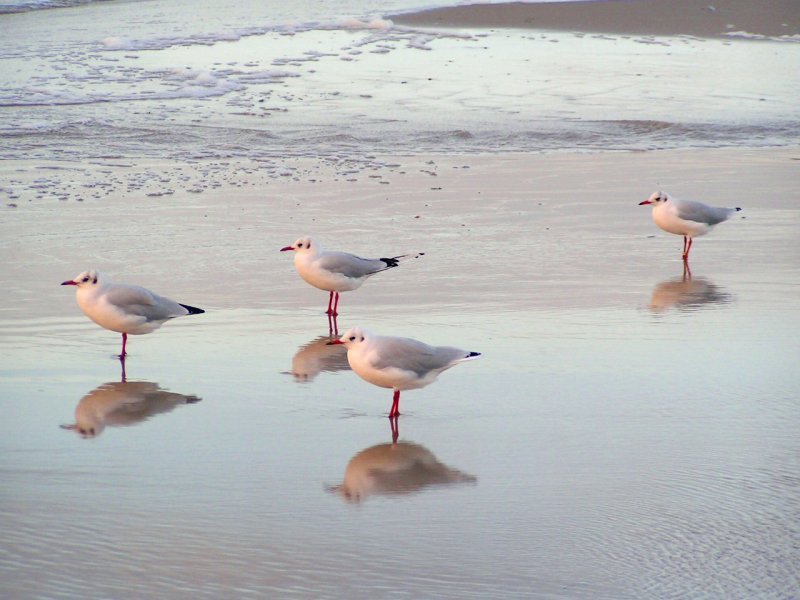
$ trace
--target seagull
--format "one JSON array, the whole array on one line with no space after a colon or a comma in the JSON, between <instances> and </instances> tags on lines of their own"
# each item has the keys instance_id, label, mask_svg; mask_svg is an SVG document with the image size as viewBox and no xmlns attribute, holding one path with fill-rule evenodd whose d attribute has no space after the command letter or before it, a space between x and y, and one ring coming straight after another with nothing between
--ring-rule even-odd
<instances>
[{"instance_id":1,"label":"seagull","mask_svg":"<svg viewBox=\"0 0 800 600\"><path fill-rule=\"evenodd\" d=\"M477 352L470 352L451 347L434 347L413 339L396 337L379 336L357 326L348 331L340 338L328 343L346 345L348 361L353 371L363 379L372 384L394 390L392 407L389 415L390 419L399 416L400 391L421 388L433 382L440 373L461 362L474 359L481 355Z\"/></svg>"},{"instance_id":2,"label":"seagull","mask_svg":"<svg viewBox=\"0 0 800 600\"><path fill-rule=\"evenodd\" d=\"M139 286L111 282L102 274L94 270L89 270L81 273L71 280L65 281L60 285L76 286L76 300L83 313L100 326L110 330L122 333L122 351L118 358L124 360L126 353L127 334L145 334L156 330L166 321L179 316L204 313L204 310L167 299Z\"/></svg>"},{"instance_id":3,"label":"seagull","mask_svg":"<svg viewBox=\"0 0 800 600\"><path fill-rule=\"evenodd\" d=\"M743 210L738 208L713 207L699 202L674 198L662 191L656 191L646 200L639 203L639 205L653 205L652 216L654 221L661 229L684 237L683 260L688 261L693 237L701 236L709 232L716 225L729 219L734 213Z\"/></svg>"},{"instance_id":4,"label":"seagull","mask_svg":"<svg viewBox=\"0 0 800 600\"><path fill-rule=\"evenodd\" d=\"M292 245L281 248L280 252L295 251L294 261L296 270L305 281L316 288L330 292L327 314L336 318L340 292L354 290L360 287L369 276L398 266L401 261L422 256L424 252L402 255L389 258L368 259L344 252L324 250L320 244L308 237L300 237Z\"/></svg>"}]
</instances>

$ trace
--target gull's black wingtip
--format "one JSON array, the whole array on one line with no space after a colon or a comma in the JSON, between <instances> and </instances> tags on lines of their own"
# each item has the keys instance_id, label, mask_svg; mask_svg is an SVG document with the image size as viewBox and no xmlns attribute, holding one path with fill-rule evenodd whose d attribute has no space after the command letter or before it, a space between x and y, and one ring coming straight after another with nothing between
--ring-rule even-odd
<instances>
[{"instance_id":1,"label":"gull's black wingtip","mask_svg":"<svg viewBox=\"0 0 800 600\"><path fill-rule=\"evenodd\" d=\"M467 357L468 358L473 358L481 356L481 353L477 352L470 352Z\"/></svg>"},{"instance_id":2,"label":"gull's black wingtip","mask_svg":"<svg viewBox=\"0 0 800 600\"><path fill-rule=\"evenodd\" d=\"M385 263L387 268L397 267L401 261L419 257L425 255L425 252L419 252L415 254L409 254L386 258L387 257L380 258L379 260Z\"/></svg>"},{"instance_id":3,"label":"gull's black wingtip","mask_svg":"<svg viewBox=\"0 0 800 600\"><path fill-rule=\"evenodd\" d=\"M399 262L398 257L395 257L391 258L380 258L379 260L385 263L387 269L399 266Z\"/></svg>"},{"instance_id":4,"label":"gull's black wingtip","mask_svg":"<svg viewBox=\"0 0 800 600\"><path fill-rule=\"evenodd\" d=\"M205 313L205 310L195 307L183 304L179 304L181 306L187 310L189 315L196 314L201 314Z\"/></svg>"},{"instance_id":5,"label":"gull's black wingtip","mask_svg":"<svg viewBox=\"0 0 800 600\"><path fill-rule=\"evenodd\" d=\"M741 207L737 207L734 209L738 212L742 210L742 208Z\"/></svg>"}]
</instances>

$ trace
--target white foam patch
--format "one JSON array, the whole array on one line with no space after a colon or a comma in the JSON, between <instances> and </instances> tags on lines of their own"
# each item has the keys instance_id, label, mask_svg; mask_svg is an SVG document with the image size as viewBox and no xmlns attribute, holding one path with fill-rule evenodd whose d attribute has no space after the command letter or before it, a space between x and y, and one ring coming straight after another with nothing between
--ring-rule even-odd
<instances>
[{"instance_id":1,"label":"white foam patch","mask_svg":"<svg viewBox=\"0 0 800 600\"><path fill-rule=\"evenodd\" d=\"M86 104L123 102L141 100L167 100L185 98L203 98L220 96L245 89L250 85L274 83L290 77L298 77L298 74L279 70L242 71L231 69L216 71L198 70L180 67L156 72L142 72L139 78L131 78L125 82L131 87L161 81L161 88L136 89L124 92L111 92L99 94L94 92L81 93L83 88L72 86L68 89L59 89L59 85L47 86L29 86L24 91L24 101L20 98L8 102L0 96L0 106L11 106L82 105Z\"/></svg>"},{"instance_id":2,"label":"white foam patch","mask_svg":"<svg viewBox=\"0 0 800 600\"><path fill-rule=\"evenodd\" d=\"M134 49L133 43L130 39L122 37L110 36L101 41L101 43L106 50L129 50Z\"/></svg>"},{"instance_id":3,"label":"white foam patch","mask_svg":"<svg viewBox=\"0 0 800 600\"><path fill-rule=\"evenodd\" d=\"M272 83L286 78L299 77L301 76L297 73L275 70L265 70L261 71L255 71L237 74L237 81L251 83L249 84Z\"/></svg>"},{"instance_id":4,"label":"white foam patch","mask_svg":"<svg viewBox=\"0 0 800 600\"><path fill-rule=\"evenodd\" d=\"M741 31L732 31L724 33L726 36L744 39L781 42L800 43L800 34L785 35L777 36L769 36Z\"/></svg>"},{"instance_id":5,"label":"white foam patch","mask_svg":"<svg viewBox=\"0 0 800 600\"><path fill-rule=\"evenodd\" d=\"M358 29L381 30L387 30L393 28L393 23L391 20L380 18L374 18L368 21L361 20L356 18L348 17L344 17L338 20L338 25L346 29Z\"/></svg>"},{"instance_id":6,"label":"white foam patch","mask_svg":"<svg viewBox=\"0 0 800 600\"><path fill-rule=\"evenodd\" d=\"M312 31L361 30L377 32L385 32L394 29L393 21L379 17L360 19L352 17L341 17L329 22L314 22L274 25L243 28L225 32L203 34L187 37L164 37L145 39L133 39L112 35L100 41L103 49L108 51L159 50L177 46L211 45L221 42L230 42L253 36L260 36L272 33L283 35L292 35ZM399 28L404 31L411 31L407 28Z\"/></svg>"},{"instance_id":7,"label":"white foam patch","mask_svg":"<svg viewBox=\"0 0 800 600\"><path fill-rule=\"evenodd\" d=\"M433 50L429 44L437 38L437 36L431 35L426 35L422 34L409 38L408 43L409 47L421 50L426 50L428 51Z\"/></svg>"},{"instance_id":8,"label":"white foam patch","mask_svg":"<svg viewBox=\"0 0 800 600\"><path fill-rule=\"evenodd\" d=\"M68 7L91 3L98 0L30 0L24 1L18 0L15 2L7 2L0 5L0 14L25 12L43 9Z\"/></svg>"},{"instance_id":9,"label":"white foam patch","mask_svg":"<svg viewBox=\"0 0 800 600\"><path fill-rule=\"evenodd\" d=\"M170 73L172 78L185 81L191 85L210 87L216 86L220 83L219 79L207 71L200 71L183 68L171 69Z\"/></svg>"}]
</instances>

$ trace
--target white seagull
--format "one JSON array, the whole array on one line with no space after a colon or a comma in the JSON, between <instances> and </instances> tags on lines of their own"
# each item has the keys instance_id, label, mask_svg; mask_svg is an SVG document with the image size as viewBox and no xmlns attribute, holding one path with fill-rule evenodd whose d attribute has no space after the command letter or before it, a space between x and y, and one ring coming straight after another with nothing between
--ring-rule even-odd
<instances>
[{"instance_id":1,"label":"white seagull","mask_svg":"<svg viewBox=\"0 0 800 600\"><path fill-rule=\"evenodd\" d=\"M663 191L656 191L646 200L639 203L639 205L652 205L652 217L657 226L670 233L684 236L683 260L687 262L692 243L693 237L701 236L709 232L716 225L729 219L734 213L743 210L738 208L713 207L699 202L674 198Z\"/></svg>"},{"instance_id":2,"label":"white seagull","mask_svg":"<svg viewBox=\"0 0 800 600\"><path fill-rule=\"evenodd\" d=\"M125 359L127 335L145 334L156 330L166 321L180 316L205 313L202 309L182 304L160 296L140 286L110 282L106 277L94 270L89 270L81 273L71 280L65 281L60 285L76 286L76 300L83 313L100 326L110 330L122 333L122 351L119 357Z\"/></svg>"},{"instance_id":3,"label":"white seagull","mask_svg":"<svg viewBox=\"0 0 800 600\"><path fill-rule=\"evenodd\" d=\"M440 373L461 362L477 358L481 353L466 351L451 347L434 347L410 338L379 336L357 326L346 332L340 339L330 342L330 344L343 344L347 349L347 357L352 370L364 380L380 387L390 388L394 389L393 402L389 417L393 418L399 415L400 391L421 388L433 382Z\"/></svg>"},{"instance_id":4,"label":"white seagull","mask_svg":"<svg viewBox=\"0 0 800 600\"><path fill-rule=\"evenodd\" d=\"M308 237L300 237L292 245L281 248L280 252L295 251L294 261L297 272L307 283L319 289L330 292L327 314L334 317L338 315L339 292L355 290L361 286L367 278L375 274L398 266L401 261L422 256L423 252L403 255L387 258L369 259L343 252L324 250L319 243Z\"/></svg>"}]
</instances>

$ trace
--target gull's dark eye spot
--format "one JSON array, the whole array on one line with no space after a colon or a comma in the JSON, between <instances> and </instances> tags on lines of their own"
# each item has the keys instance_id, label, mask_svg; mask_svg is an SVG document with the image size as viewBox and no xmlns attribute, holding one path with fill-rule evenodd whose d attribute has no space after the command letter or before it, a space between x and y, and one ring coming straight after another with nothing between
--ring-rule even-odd
<instances>
[{"instance_id":1,"label":"gull's dark eye spot","mask_svg":"<svg viewBox=\"0 0 800 600\"><path fill-rule=\"evenodd\" d=\"M362 342L366 339L362 336L360 340Z\"/></svg>"},{"instance_id":2,"label":"gull's dark eye spot","mask_svg":"<svg viewBox=\"0 0 800 600\"><path fill-rule=\"evenodd\" d=\"M299 242L298 247L301 248L303 247L303 243L300 243Z\"/></svg>"},{"instance_id":3,"label":"gull's dark eye spot","mask_svg":"<svg viewBox=\"0 0 800 600\"><path fill-rule=\"evenodd\" d=\"M87 282L89 279L89 277L87 276L82 279L82 282Z\"/></svg>"},{"instance_id":4,"label":"gull's dark eye spot","mask_svg":"<svg viewBox=\"0 0 800 600\"><path fill-rule=\"evenodd\" d=\"M349 341L355 341L356 337L355 339L355 336L351 336L349 339Z\"/></svg>"}]
</instances>

